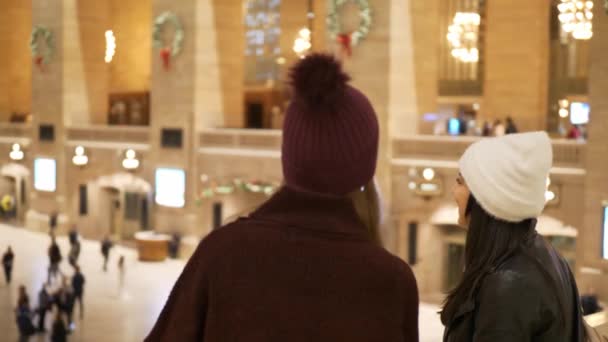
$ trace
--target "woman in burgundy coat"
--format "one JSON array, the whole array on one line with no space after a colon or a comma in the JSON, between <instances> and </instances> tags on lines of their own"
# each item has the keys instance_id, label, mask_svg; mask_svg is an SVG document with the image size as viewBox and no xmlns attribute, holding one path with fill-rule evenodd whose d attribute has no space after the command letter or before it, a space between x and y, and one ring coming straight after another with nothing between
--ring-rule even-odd
<instances>
[{"instance_id":1,"label":"woman in burgundy coat","mask_svg":"<svg viewBox=\"0 0 608 342\"><path fill-rule=\"evenodd\" d=\"M408 265L382 248L378 240L379 209L374 177L378 147L379 127L373 107L362 93L347 84L349 79L335 59L329 55L314 54L300 61L291 71L291 82L294 89L294 98L287 111L283 134L282 159L285 186L260 208L252 214L211 233L200 244L175 285L161 314L146 341L265 342L336 341L418 341L418 293L415 279Z\"/></svg>"}]
</instances>

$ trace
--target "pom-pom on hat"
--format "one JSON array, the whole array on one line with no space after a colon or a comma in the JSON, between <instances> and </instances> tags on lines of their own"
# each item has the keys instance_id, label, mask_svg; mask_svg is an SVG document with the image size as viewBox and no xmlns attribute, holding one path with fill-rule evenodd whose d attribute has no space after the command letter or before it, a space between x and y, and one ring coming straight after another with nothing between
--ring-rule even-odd
<instances>
[{"instance_id":1,"label":"pom-pom on hat","mask_svg":"<svg viewBox=\"0 0 608 342\"><path fill-rule=\"evenodd\" d=\"M294 95L287 111L283 129L282 158L283 171L286 183L290 187L306 191L334 195L344 195L356 190L367 184L373 177L375 172L379 137L379 128L375 111L366 96L348 84L350 77L343 71L340 63L332 56L324 54L312 54L298 62L290 71L290 79Z\"/></svg>"},{"instance_id":2,"label":"pom-pom on hat","mask_svg":"<svg viewBox=\"0 0 608 342\"><path fill-rule=\"evenodd\" d=\"M472 194L483 209L491 215L499 219L510 222L518 222L539 216L544 208L546 203L545 196L547 185L546 181L552 164L552 146L548 135L544 132L534 132L530 133L514 134L496 138L488 138L475 143L466 150L459 162L460 172Z\"/></svg>"}]
</instances>

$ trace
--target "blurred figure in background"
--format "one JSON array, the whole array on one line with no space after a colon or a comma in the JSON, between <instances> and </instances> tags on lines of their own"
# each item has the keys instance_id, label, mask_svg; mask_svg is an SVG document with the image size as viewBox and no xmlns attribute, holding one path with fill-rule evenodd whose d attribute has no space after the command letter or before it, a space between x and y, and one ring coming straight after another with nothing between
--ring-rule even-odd
<instances>
[{"instance_id":1,"label":"blurred figure in background","mask_svg":"<svg viewBox=\"0 0 608 342\"><path fill-rule=\"evenodd\" d=\"M584 315L590 315L599 312L603 310L601 306L599 305L599 301L596 292L591 286L586 293L581 295L581 304L583 308Z\"/></svg>"},{"instance_id":2,"label":"blurred figure in background","mask_svg":"<svg viewBox=\"0 0 608 342\"><path fill-rule=\"evenodd\" d=\"M57 211L53 211L49 216L49 234L53 236L55 235L56 228L58 224L58 213Z\"/></svg>"},{"instance_id":3,"label":"blurred figure in background","mask_svg":"<svg viewBox=\"0 0 608 342\"><path fill-rule=\"evenodd\" d=\"M70 236L70 250L68 255L68 259L71 266L76 267L77 262L80 254L81 246L80 242L77 235L74 236Z\"/></svg>"},{"instance_id":4,"label":"blurred figure in background","mask_svg":"<svg viewBox=\"0 0 608 342\"><path fill-rule=\"evenodd\" d=\"M29 337L35 333L35 328L32 322L32 318L33 314L30 308L29 298L27 294L25 286L21 285L19 288L19 292L18 297L17 306L15 310L16 316L16 322L19 330L20 336L20 341L27 341Z\"/></svg>"},{"instance_id":5,"label":"blurred figure in background","mask_svg":"<svg viewBox=\"0 0 608 342\"><path fill-rule=\"evenodd\" d=\"M56 296L57 303L60 310L66 315L67 319L68 328L73 331L73 313L75 298L74 291L67 278L64 278L62 286Z\"/></svg>"},{"instance_id":6,"label":"blurred figure in background","mask_svg":"<svg viewBox=\"0 0 608 342\"><path fill-rule=\"evenodd\" d=\"M51 309L51 303L52 305L51 297L46 286L46 282L42 287L38 294L38 306L37 310L38 316L38 332L45 332L45 320L47 312Z\"/></svg>"},{"instance_id":7,"label":"blurred figure in background","mask_svg":"<svg viewBox=\"0 0 608 342\"><path fill-rule=\"evenodd\" d=\"M494 123L493 128L494 132L494 136L497 137L503 136L505 135L506 129L501 120L497 119Z\"/></svg>"},{"instance_id":8,"label":"blurred figure in background","mask_svg":"<svg viewBox=\"0 0 608 342\"><path fill-rule=\"evenodd\" d=\"M83 317L83 295L84 289L85 279L81 271L79 266L75 266L75 273L72 278L72 286L74 293L74 300L77 300L79 305L79 316L81 320Z\"/></svg>"},{"instance_id":9,"label":"blurred figure in background","mask_svg":"<svg viewBox=\"0 0 608 342\"><path fill-rule=\"evenodd\" d=\"M492 135L492 127L489 122L485 121L484 122L482 129L482 134L480 134L484 137L488 137Z\"/></svg>"},{"instance_id":10,"label":"blurred figure in background","mask_svg":"<svg viewBox=\"0 0 608 342\"><path fill-rule=\"evenodd\" d=\"M506 126L505 133L508 134L514 134L518 133L518 130L512 118L511 117L507 117L506 122Z\"/></svg>"},{"instance_id":11,"label":"blurred figure in background","mask_svg":"<svg viewBox=\"0 0 608 342\"><path fill-rule=\"evenodd\" d=\"M61 252L54 235L51 235L51 244L48 250L48 254L50 263L48 278L48 281L51 282L51 278L56 277L59 271L59 263L61 262L62 258Z\"/></svg>"},{"instance_id":12,"label":"blurred figure in background","mask_svg":"<svg viewBox=\"0 0 608 342\"><path fill-rule=\"evenodd\" d=\"M66 327L65 323L62 317L61 310L56 309L54 322L52 327L51 340L53 342L63 342L67 341L67 337L68 331Z\"/></svg>"},{"instance_id":13,"label":"blurred figure in background","mask_svg":"<svg viewBox=\"0 0 608 342\"><path fill-rule=\"evenodd\" d=\"M8 246L7 250L4 254L2 260L3 267L6 281L7 284L10 284L12 276L12 272L14 259L14 254L12 250L11 246Z\"/></svg>"},{"instance_id":14,"label":"blurred figure in background","mask_svg":"<svg viewBox=\"0 0 608 342\"><path fill-rule=\"evenodd\" d=\"M119 282L119 288L118 295L120 296L123 294L124 288L125 267L124 262L125 260L123 255L122 254L119 258L118 262Z\"/></svg>"},{"instance_id":15,"label":"blurred figure in background","mask_svg":"<svg viewBox=\"0 0 608 342\"><path fill-rule=\"evenodd\" d=\"M112 247L112 242L109 237L109 236L105 235L107 236L102 240L101 245L101 252L104 260L103 265L103 272L107 271L107 265L109 257L110 250Z\"/></svg>"}]
</instances>

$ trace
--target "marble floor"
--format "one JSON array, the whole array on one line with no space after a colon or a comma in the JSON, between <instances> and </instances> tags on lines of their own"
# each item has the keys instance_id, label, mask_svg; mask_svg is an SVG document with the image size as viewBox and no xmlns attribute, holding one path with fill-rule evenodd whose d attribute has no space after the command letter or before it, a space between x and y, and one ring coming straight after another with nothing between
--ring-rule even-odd
<instances>
[{"instance_id":1,"label":"marble floor","mask_svg":"<svg viewBox=\"0 0 608 342\"><path fill-rule=\"evenodd\" d=\"M102 272L102 259L99 242L83 240L79 263L86 278L84 320L75 319L76 325L75 331L69 336L69 341L84 341L88 342L105 341L141 341L154 323L174 283L184 266L184 261L170 260L160 263L143 263L138 261L134 250L119 246L112 249L108 272ZM29 231L0 223L0 252L4 253L7 245L11 245L15 254L15 261L12 286L5 285L3 274L0 278L0 341L18 341L18 334L13 311L17 297L17 287L20 283L26 286L32 303L37 304L37 293L46 279L48 262L46 253L49 242L48 235ZM421 341L428 342L441 341L443 329L436 313L438 309L434 305L420 304L420 321ZM122 293L119 289L119 278L117 268L117 261L120 255L124 255L126 262L125 283ZM69 249L67 238L61 236L58 240L64 259ZM61 266L61 272L71 276L72 270L65 260ZM29 341L46 341L48 337L44 335L37 335ZM74 316L78 318L78 308L76 307ZM47 318L47 324L51 323L50 314Z\"/></svg>"}]
</instances>

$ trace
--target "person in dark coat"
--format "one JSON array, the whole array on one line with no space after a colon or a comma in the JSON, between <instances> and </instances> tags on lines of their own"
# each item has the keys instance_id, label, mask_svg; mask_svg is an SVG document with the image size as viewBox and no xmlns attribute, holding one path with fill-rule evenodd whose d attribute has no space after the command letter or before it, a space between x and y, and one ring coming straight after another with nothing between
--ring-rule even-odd
<instances>
[{"instance_id":1,"label":"person in dark coat","mask_svg":"<svg viewBox=\"0 0 608 342\"><path fill-rule=\"evenodd\" d=\"M211 342L228 341L267 342L302 341L369 341L418 342L418 293L415 278L409 266L399 258L388 253L381 245L378 232L380 212L374 179L379 137L379 127L373 107L362 93L347 84L349 78L335 59L329 55L313 54L299 61L290 73L296 96L286 114L282 152L282 160L285 184L270 200L248 217L215 230L201 242L176 283L154 327L145 341L200 341Z\"/></svg>"},{"instance_id":2,"label":"person in dark coat","mask_svg":"<svg viewBox=\"0 0 608 342\"><path fill-rule=\"evenodd\" d=\"M51 339L52 342L66 342L67 340L68 330L64 321L60 310L56 310L55 314L55 318L52 326Z\"/></svg>"},{"instance_id":3,"label":"person in dark coat","mask_svg":"<svg viewBox=\"0 0 608 342\"><path fill-rule=\"evenodd\" d=\"M37 310L38 316L38 332L45 332L45 320L47 312L51 309L52 299L51 301L51 296L48 291L45 283L43 285L38 295L38 306Z\"/></svg>"},{"instance_id":4,"label":"person in dark coat","mask_svg":"<svg viewBox=\"0 0 608 342\"><path fill-rule=\"evenodd\" d=\"M546 132L534 132L481 140L468 148L459 162L460 172L452 191L459 208L459 224L467 228L465 252L465 267L459 284L449 293L441 313L441 320L445 326L444 341L451 342L469 341L484 342L530 341L539 342L560 342L583 341L583 332L577 285L566 260L535 231L536 219L545 207L546 182L552 162L552 146Z\"/></svg>"},{"instance_id":5,"label":"person in dark coat","mask_svg":"<svg viewBox=\"0 0 608 342\"><path fill-rule=\"evenodd\" d=\"M29 337L35 333L35 328L32 322L32 318L33 314L31 310L30 305L29 297L27 294L25 286L21 285L19 288L17 306L15 310L16 318L16 322L19 330L20 336L20 341L27 341Z\"/></svg>"},{"instance_id":6,"label":"person in dark coat","mask_svg":"<svg viewBox=\"0 0 608 342\"><path fill-rule=\"evenodd\" d=\"M68 236L70 244L73 244L78 241L79 237L78 231L76 225L72 225L72 226L69 232L68 231Z\"/></svg>"},{"instance_id":7,"label":"person in dark coat","mask_svg":"<svg viewBox=\"0 0 608 342\"><path fill-rule=\"evenodd\" d=\"M57 306L67 319L68 328L72 330L73 324L73 312L75 301L75 296L74 291L67 278L64 278L62 286L56 295Z\"/></svg>"},{"instance_id":8,"label":"person in dark coat","mask_svg":"<svg viewBox=\"0 0 608 342\"><path fill-rule=\"evenodd\" d=\"M14 254L11 247L9 246L4 254L2 259L2 263L4 271L6 283L10 284L12 276L13 265L14 261Z\"/></svg>"},{"instance_id":9,"label":"person in dark coat","mask_svg":"<svg viewBox=\"0 0 608 342\"><path fill-rule=\"evenodd\" d=\"M113 245L111 240L110 240L109 236L107 236L102 240L101 245L101 250L102 256L104 260L103 265L103 272L107 271L107 265L109 257L110 249L111 249Z\"/></svg>"},{"instance_id":10,"label":"person in dark coat","mask_svg":"<svg viewBox=\"0 0 608 342\"><path fill-rule=\"evenodd\" d=\"M56 276L59 270L59 263L61 262L62 258L61 252L54 235L50 238L52 239L51 244L49 248L48 253L50 263L48 281L50 282L51 277Z\"/></svg>"},{"instance_id":11,"label":"person in dark coat","mask_svg":"<svg viewBox=\"0 0 608 342\"><path fill-rule=\"evenodd\" d=\"M83 316L83 299L85 279L81 271L79 266L75 266L75 273L72 278L72 287L75 301L78 301L79 307L79 315L82 320Z\"/></svg>"}]
</instances>

